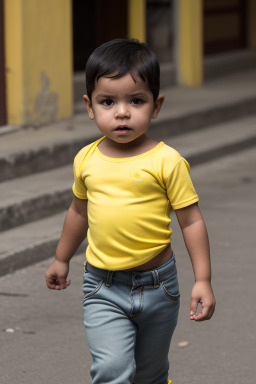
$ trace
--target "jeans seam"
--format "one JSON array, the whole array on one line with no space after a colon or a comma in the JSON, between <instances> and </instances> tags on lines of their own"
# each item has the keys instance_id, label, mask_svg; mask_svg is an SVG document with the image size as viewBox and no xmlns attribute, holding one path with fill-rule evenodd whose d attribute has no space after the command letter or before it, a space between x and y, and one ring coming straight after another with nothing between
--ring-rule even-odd
<instances>
[{"instance_id":1,"label":"jeans seam","mask_svg":"<svg viewBox=\"0 0 256 384\"><path fill-rule=\"evenodd\" d=\"M156 273L157 277L157 282L154 283L154 287L155 289L159 288L159 274L157 270L153 271Z\"/></svg>"},{"instance_id":2,"label":"jeans seam","mask_svg":"<svg viewBox=\"0 0 256 384\"><path fill-rule=\"evenodd\" d=\"M140 315L142 311L142 303L143 305L142 293L144 286L145 285L141 285L140 292L140 309L138 313L136 314L132 314L134 307L134 301L132 295L132 293L134 286L131 288L130 294L132 305L132 309L131 307L130 315L128 315L132 318L134 318Z\"/></svg>"},{"instance_id":3,"label":"jeans seam","mask_svg":"<svg viewBox=\"0 0 256 384\"><path fill-rule=\"evenodd\" d=\"M167 297L174 301L178 301L180 297L180 294L179 294L175 296L169 293L165 286L163 282L161 282L162 286Z\"/></svg>"},{"instance_id":4,"label":"jeans seam","mask_svg":"<svg viewBox=\"0 0 256 384\"><path fill-rule=\"evenodd\" d=\"M89 298L99 291L99 290L101 287L104 281L104 279L102 279L98 284L95 289L91 292L84 296L84 302Z\"/></svg>"}]
</instances>

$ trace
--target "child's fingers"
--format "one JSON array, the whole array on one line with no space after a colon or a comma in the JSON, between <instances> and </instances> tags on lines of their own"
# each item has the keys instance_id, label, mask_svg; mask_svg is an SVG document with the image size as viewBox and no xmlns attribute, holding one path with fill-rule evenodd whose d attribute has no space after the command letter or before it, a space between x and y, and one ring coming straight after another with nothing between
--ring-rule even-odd
<instances>
[{"instance_id":1,"label":"child's fingers","mask_svg":"<svg viewBox=\"0 0 256 384\"><path fill-rule=\"evenodd\" d=\"M212 316L214 312L215 306L215 299L212 291L211 284L208 282L197 282L194 286L191 293L190 315L190 319L198 321L209 320ZM196 314L198 307L199 303L202 307L200 313Z\"/></svg>"},{"instance_id":2,"label":"child's fingers","mask_svg":"<svg viewBox=\"0 0 256 384\"><path fill-rule=\"evenodd\" d=\"M190 319L194 319L194 317L197 311L198 303L197 299L191 298L190 307Z\"/></svg>"},{"instance_id":3,"label":"child's fingers","mask_svg":"<svg viewBox=\"0 0 256 384\"><path fill-rule=\"evenodd\" d=\"M64 278L57 278L57 276L55 276L46 279L46 283L48 288L51 289L59 290L67 288L71 283L71 280L67 280Z\"/></svg>"},{"instance_id":4,"label":"child's fingers","mask_svg":"<svg viewBox=\"0 0 256 384\"><path fill-rule=\"evenodd\" d=\"M196 314L196 311L191 310L190 315L190 319L193 320L198 321L209 320L212 316L214 312L214 307L213 305L211 306L202 306L202 309L200 313L198 314Z\"/></svg>"},{"instance_id":5,"label":"child's fingers","mask_svg":"<svg viewBox=\"0 0 256 384\"><path fill-rule=\"evenodd\" d=\"M46 272L46 284L49 289L55 289L56 285L57 277L54 273L54 275L48 275Z\"/></svg>"},{"instance_id":6,"label":"child's fingers","mask_svg":"<svg viewBox=\"0 0 256 384\"><path fill-rule=\"evenodd\" d=\"M207 312L205 308L203 308L201 312L198 314L194 314L192 317L193 320L198 321L202 321L207 319Z\"/></svg>"},{"instance_id":7,"label":"child's fingers","mask_svg":"<svg viewBox=\"0 0 256 384\"><path fill-rule=\"evenodd\" d=\"M59 290L64 289L70 285L71 281L66 279L68 275L69 270L69 266L68 263L60 262L56 259L52 264L47 270L45 274L47 287L50 289Z\"/></svg>"},{"instance_id":8,"label":"child's fingers","mask_svg":"<svg viewBox=\"0 0 256 384\"><path fill-rule=\"evenodd\" d=\"M50 280L46 280L46 284L49 289L55 289L56 284L55 283L54 281Z\"/></svg>"},{"instance_id":9,"label":"child's fingers","mask_svg":"<svg viewBox=\"0 0 256 384\"><path fill-rule=\"evenodd\" d=\"M69 280L65 280L67 279L61 277L55 281L55 289L58 290L64 289L68 287L69 286L71 281Z\"/></svg>"}]
</instances>

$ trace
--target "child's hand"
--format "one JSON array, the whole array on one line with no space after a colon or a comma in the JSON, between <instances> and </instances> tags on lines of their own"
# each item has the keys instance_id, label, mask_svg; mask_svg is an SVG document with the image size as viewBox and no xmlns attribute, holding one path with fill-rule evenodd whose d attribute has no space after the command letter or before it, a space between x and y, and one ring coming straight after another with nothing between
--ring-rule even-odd
<instances>
[{"instance_id":1,"label":"child's hand","mask_svg":"<svg viewBox=\"0 0 256 384\"><path fill-rule=\"evenodd\" d=\"M46 283L48 288L51 289L59 290L64 289L70 285L71 281L66 279L68 275L69 269L69 263L67 262L63 262L55 259L55 260L51 265L46 272Z\"/></svg>"},{"instance_id":2,"label":"child's hand","mask_svg":"<svg viewBox=\"0 0 256 384\"><path fill-rule=\"evenodd\" d=\"M215 300L212 288L210 282L206 281L196 282L193 288L191 293L190 314L190 319L197 321L209 320L212 316L214 312L215 306ZM201 304L202 308L200 313L196 315L198 304Z\"/></svg>"}]
</instances>

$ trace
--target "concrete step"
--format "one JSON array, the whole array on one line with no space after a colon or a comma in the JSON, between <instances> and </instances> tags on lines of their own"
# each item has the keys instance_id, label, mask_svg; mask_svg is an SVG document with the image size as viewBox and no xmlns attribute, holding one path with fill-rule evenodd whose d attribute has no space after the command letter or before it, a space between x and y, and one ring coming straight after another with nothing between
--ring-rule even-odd
<instances>
[{"instance_id":1,"label":"concrete step","mask_svg":"<svg viewBox=\"0 0 256 384\"><path fill-rule=\"evenodd\" d=\"M0 184L0 191L1 201L0 210L1 224L5 230L0 233L0 276L53 256L59 239L67 207L70 203L72 198L71 186L73 181L72 166L67 166L61 168L36 175L17 179ZM205 130L171 138L163 138L165 143L175 148L194 166L256 145L256 115L231 123L227 123L212 127ZM8 219L10 214L16 215L13 220ZM7 231L5 221L9 223L9 228Z\"/></svg>"},{"instance_id":2,"label":"concrete step","mask_svg":"<svg viewBox=\"0 0 256 384\"><path fill-rule=\"evenodd\" d=\"M79 149L101 136L94 124L86 114L75 115L72 119L69 119L37 129L32 127L11 131L11 134L0 135L0 182L11 179L45 171L50 169L54 169L71 163L75 155Z\"/></svg>"},{"instance_id":3,"label":"concrete step","mask_svg":"<svg viewBox=\"0 0 256 384\"><path fill-rule=\"evenodd\" d=\"M256 146L256 115L226 123L219 124L207 129L172 138L166 138L165 143L177 149L189 162L193 166L219 158L251 147Z\"/></svg>"},{"instance_id":4,"label":"concrete step","mask_svg":"<svg viewBox=\"0 0 256 384\"><path fill-rule=\"evenodd\" d=\"M0 183L0 232L30 222L53 215L68 208L72 199L73 170L71 164L60 168ZM192 166L215 159L216 158L256 145L256 116L252 116L248 118L235 121L237 122L224 123L204 130L173 137L168 137L164 138L165 143L175 148L189 161Z\"/></svg>"},{"instance_id":5,"label":"concrete step","mask_svg":"<svg viewBox=\"0 0 256 384\"><path fill-rule=\"evenodd\" d=\"M204 79L214 78L228 74L232 72L237 72L243 70L248 70L251 68L255 68L256 64L256 53L254 49L247 49L243 50L240 50L211 55L204 57Z\"/></svg>"},{"instance_id":6,"label":"concrete step","mask_svg":"<svg viewBox=\"0 0 256 384\"><path fill-rule=\"evenodd\" d=\"M68 208L71 202L73 194L71 189L73 182L73 170L72 165L58 168L58 169L23 177L0 183L0 232L33 221L53 215Z\"/></svg>"},{"instance_id":7,"label":"concrete step","mask_svg":"<svg viewBox=\"0 0 256 384\"><path fill-rule=\"evenodd\" d=\"M0 277L19 269L25 268L29 265L33 264L53 256L55 252L61 232L66 211L48 218L44 219L18 227L14 229L0 233L0 242L1 246L0 255ZM79 248L78 253L84 252L87 243L86 242Z\"/></svg>"},{"instance_id":8,"label":"concrete step","mask_svg":"<svg viewBox=\"0 0 256 384\"><path fill-rule=\"evenodd\" d=\"M256 93L255 88L256 70L249 70L245 72L236 73L207 82L200 88L191 89L180 87L164 89L166 99L158 119L153 121L150 128L151 134L159 140L163 137L179 135L201 129L256 113ZM4 181L19 177L60 167L71 163L78 150L101 135L94 122L88 119L87 113L76 114L73 118L37 129L32 127L18 130L13 129L9 135L5 129L4 135L0 135L0 181Z\"/></svg>"}]
</instances>

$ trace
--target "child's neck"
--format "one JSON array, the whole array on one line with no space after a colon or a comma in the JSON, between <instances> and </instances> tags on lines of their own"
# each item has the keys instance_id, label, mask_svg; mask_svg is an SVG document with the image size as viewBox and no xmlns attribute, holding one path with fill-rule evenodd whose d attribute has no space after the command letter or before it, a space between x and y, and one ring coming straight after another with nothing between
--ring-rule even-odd
<instances>
[{"instance_id":1,"label":"child's neck","mask_svg":"<svg viewBox=\"0 0 256 384\"><path fill-rule=\"evenodd\" d=\"M119 143L112 140L106 137L99 145L99 149L102 154L109 157L116 158L120 158L131 157L139 155L144 153L155 147L159 143L144 135L143 135L138 138L128 143Z\"/></svg>"}]
</instances>

